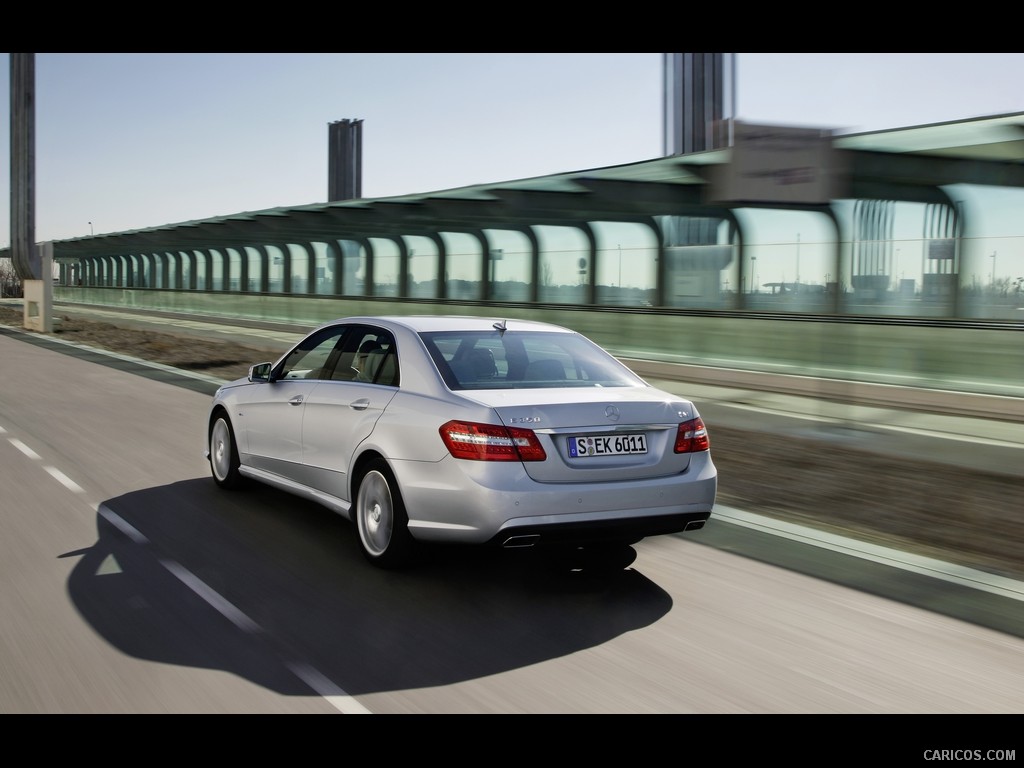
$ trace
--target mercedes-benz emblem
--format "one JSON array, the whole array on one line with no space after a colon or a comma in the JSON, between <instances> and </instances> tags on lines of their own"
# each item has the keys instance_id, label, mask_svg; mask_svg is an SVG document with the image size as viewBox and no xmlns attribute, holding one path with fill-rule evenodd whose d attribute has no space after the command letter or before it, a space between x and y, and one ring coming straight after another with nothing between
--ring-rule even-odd
<instances>
[{"instance_id":1,"label":"mercedes-benz emblem","mask_svg":"<svg viewBox=\"0 0 1024 768\"><path fill-rule=\"evenodd\" d=\"M608 419L613 421L617 421L620 417L620 413L618 408L613 405L608 405L605 410L605 414Z\"/></svg>"}]
</instances>

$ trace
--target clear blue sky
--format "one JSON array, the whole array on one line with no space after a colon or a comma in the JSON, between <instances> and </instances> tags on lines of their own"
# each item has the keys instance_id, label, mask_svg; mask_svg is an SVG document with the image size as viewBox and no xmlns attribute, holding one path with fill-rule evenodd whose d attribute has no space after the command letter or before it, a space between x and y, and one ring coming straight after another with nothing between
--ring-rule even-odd
<instances>
[{"instance_id":1,"label":"clear blue sky","mask_svg":"<svg viewBox=\"0 0 1024 768\"><path fill-rule=\"evenodd\" d=\"M363 196L373 199L648 160L662 155L662 62L660 53L38 53L35 58L36 116L36 241L61 240L96 233L117 232L241 212L326 202L328 123L343 119L363 119ZM811 126L858 132L1024 111L1024 53L742 53L737 56L737 117L748 122ZM10 97L0 100L0 247L10 246ZM9 84L9 54L2 54L0 77Z\"/></svg>"}]
</instances>

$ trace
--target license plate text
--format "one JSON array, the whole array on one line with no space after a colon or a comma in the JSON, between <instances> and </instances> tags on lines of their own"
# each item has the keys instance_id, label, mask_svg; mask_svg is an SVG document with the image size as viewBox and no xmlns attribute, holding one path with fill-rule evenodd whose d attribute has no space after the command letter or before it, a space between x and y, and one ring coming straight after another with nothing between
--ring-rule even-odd
<instances>
[{"instance_id":1,"label":"license plate text","mask_svg":"<svg viewBox=\"0 0 1024 768\"><path fill-rule=\"evenodd\" d=\"M568 438L568 450L570 458L581 458L597 456L639 454L647 453L646 436L643 434L621 434L623 435L599 436L581 436Z\"/></svg>"}]
</instances>

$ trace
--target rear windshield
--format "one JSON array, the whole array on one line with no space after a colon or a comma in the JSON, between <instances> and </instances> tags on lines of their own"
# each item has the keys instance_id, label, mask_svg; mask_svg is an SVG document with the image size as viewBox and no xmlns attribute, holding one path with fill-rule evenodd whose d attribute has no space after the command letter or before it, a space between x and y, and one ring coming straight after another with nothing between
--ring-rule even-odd
<instances>
[{"instance_id":1,"label":"rear windshield","mask_svg":"<svg viewBox=\"0 0 1024 768\"><path fill-rule=\"evenodd\" d=\"M570 333L495 331L446 331L421 333L421 337L446 383L452 389L510 389L568 387L624 387L643 386L643 381L601 348L581 335Z\"/></svg>"}]
</instances>

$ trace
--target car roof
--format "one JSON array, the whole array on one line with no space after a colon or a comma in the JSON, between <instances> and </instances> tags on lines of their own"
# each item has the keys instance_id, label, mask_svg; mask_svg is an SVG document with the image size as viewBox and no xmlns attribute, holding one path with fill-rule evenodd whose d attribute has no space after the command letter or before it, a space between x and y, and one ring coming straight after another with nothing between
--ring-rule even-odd
<instances>
[{"instance_id":1,"label":"car roof","mask_svg":"<svg viewBox=\"0 0 1024 768\"><path fill-rule=\"evenodd\" d=\"M353 316L340 318L322 324L326 326L342 323L362 323L406 328L416 333L461 330L471 330L486 331L495 330L501 323L507 331L525 331L571 333L576 332L560 326L543 322L491 316L451 315L386 315Z\"/></svg>"}]
</instances>

